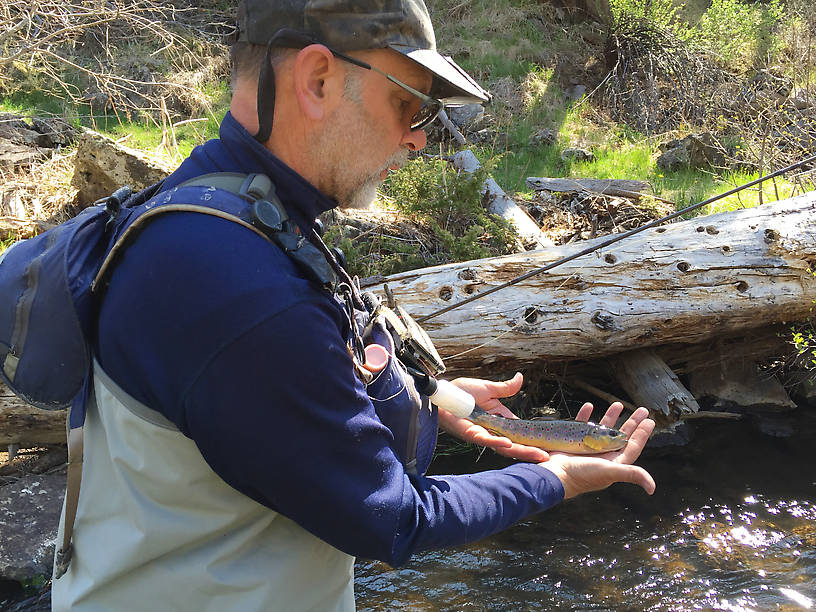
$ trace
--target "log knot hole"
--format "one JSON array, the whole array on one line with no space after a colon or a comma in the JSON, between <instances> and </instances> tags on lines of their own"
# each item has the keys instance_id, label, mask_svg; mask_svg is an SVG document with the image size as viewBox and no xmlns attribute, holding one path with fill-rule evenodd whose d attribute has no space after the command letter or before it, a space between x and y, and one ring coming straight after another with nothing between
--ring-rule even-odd
<instances>
[{"instance_id":1,"label":"log knot hole","mask_svg":"<svg viewBox=\"0 0 816 612\"><path fill-rule=\"evenodd\" d=\"M604 260L606 263L613 264L617 262L617 258L615 255L611 254L607 254L604 256Z\"/></svg>"},{"instance_id":2,"label":"log knot hole","mask_svg":"<svg viewBox=\"0 0 816 612\"><path fill-rule=\"evenodd\" d=\"M530 306L525 309L523 316L524 323L534 323L538 316L538 310L535 306Z\"/></svg>"},{"instance_id":3,"label":"log knot hole","mask_svg":"<svg viewBox=\"0 0 816 612\"><path fill-rule=\"evenodd\" d=\"M472 268L465 268L458 273L458 277L462 280L469 281L475 281L478 277L476 271Z\"/></svg>"},{"instance_id":4,"label":"log knot hole","mask_svg":"<svg viewBox=\"0 0 816 612\"><path fill-rule=\"evenodd\" d=\"M449 286L443 286L439 291L439 296L442 300L447 301L451 300L453 293L453 288Z\"/></svg>"},{"instance_id":5,"label":"log knot hole","mask_svg":"<svg viewBox=\"0 0 816 612\"><path fill-rule=\"evenodd\" d=\"M689 271L691 266L690 266L689 262L681 261L676 266L679 271L683 272L687 272Z\"/></svg>"},{"instance_id":6,"label":"log knot hole","mask_svg":"<svg viewBox=\"0 0 816 612\"><path fill-rule=\"evenodd\" d=\"M775 242L779 240L780 236L779 232L771 228L769 228L764 230L764 238L765 242L769 244Z\"/></svg>"},{"instance_id":7,"label":"log knot hole","mask_svg":"<svg viewBox=\"0 0 816 612\"><path fill-rule=\"evenodd\" d=\"M596 311L591 318L591 322L600 329L606 331L612 331L616 329L613 316L609 314L605 314L600 311Z\"/></svg>"}]
</instances>

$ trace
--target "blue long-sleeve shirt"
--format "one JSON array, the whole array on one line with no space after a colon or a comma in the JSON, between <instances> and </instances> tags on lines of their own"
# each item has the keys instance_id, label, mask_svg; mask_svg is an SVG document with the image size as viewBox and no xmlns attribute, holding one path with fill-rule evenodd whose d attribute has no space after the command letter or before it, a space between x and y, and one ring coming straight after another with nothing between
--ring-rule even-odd
<instances>
[{"instance_id":1,"label":"blue long-sleeve shirt","mask_svg":"<svg viewBox=\"0 0 816 612\"><path fill-rule=\"evenodd\" d=\"M518 464L503 469L462 476L427 477L408 474L392 449L393 434L380 420L354 370L346 348L347 322L337 302L301 276L290 259L277 246L224 219L192 213L171 213L153 220L127 250L114 272L100 313L97 357L108 374L129 394L165 415L196 443L208 465L232 487L290 518L325 541L350 554L401 565L416 551L465 543L493 534L526 516L552 506L563 498L563 486L554 474L536 465ZM271 177L286 208L301 225L309 226L318 214L337 205L262 147L227 113L218 138L198 147L166 181L165 189L207 172L262 172Z\"/></svg>"}]
</instances>

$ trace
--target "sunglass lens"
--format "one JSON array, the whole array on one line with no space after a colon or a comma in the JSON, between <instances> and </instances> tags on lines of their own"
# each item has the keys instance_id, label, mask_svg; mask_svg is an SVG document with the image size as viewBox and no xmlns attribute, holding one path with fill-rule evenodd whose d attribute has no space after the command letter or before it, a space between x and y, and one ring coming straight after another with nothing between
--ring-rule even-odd
<instances>
[{"instance_id":1,"label":"sunglass lens","mask_svg":"<svg viewBox=\"0 0 816 612\"><path fill-rule=\"evenodd\" d=\"M412 119L411 125L411 129L414 130L423 128L430 124L438 115L442 108L441 104L435 103L433 104L424 104Z\"/></svg>"}]
</instances>

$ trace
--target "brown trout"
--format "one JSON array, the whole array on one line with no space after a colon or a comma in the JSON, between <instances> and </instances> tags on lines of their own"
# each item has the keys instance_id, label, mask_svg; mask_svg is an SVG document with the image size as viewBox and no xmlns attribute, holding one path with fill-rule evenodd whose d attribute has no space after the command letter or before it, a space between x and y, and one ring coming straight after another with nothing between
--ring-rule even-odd
<instances>
[{"instance_id":1,"label":"brown trout","mask_svg":"<svg viewBox=\"0 0 816 612\"><path fill-rule=\"evenodd\" d=\"M627 444L627 436L619 430L587 422L563 420L526 420L506 418L490 414L476 407L467 418L494 433L506 437L516 443L535 447L549 451L561 451L576 454L595 454L618 450Z\"/></svg>"}]
</instances>

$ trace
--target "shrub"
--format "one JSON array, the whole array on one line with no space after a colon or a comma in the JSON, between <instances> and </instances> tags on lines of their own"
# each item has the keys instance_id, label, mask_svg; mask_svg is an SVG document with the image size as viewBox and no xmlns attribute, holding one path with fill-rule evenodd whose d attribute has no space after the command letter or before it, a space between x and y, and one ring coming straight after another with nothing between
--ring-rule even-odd
<instances>
[{"instance_id":1,"label":"shrub","mask_svg":"<svg viewBox=\"0 0 816 612\"><path fill-rule=\"evenodd\" d=\"M391 174L383 187L384 196L394 202L394 206L406 220L398 224L378 224L375 229L350 236L342 227L334 226L327 231L326 241L339 247L344 251L350 273L363 277L385 275L428 266L500 255L514 252L518 237L510 223L487 212L483 207L481 189L490 168L495 164L495 160L473 174L458 173L443 160L418 157L408 162L400 171Z\"/></svg>"}]
</instances>

